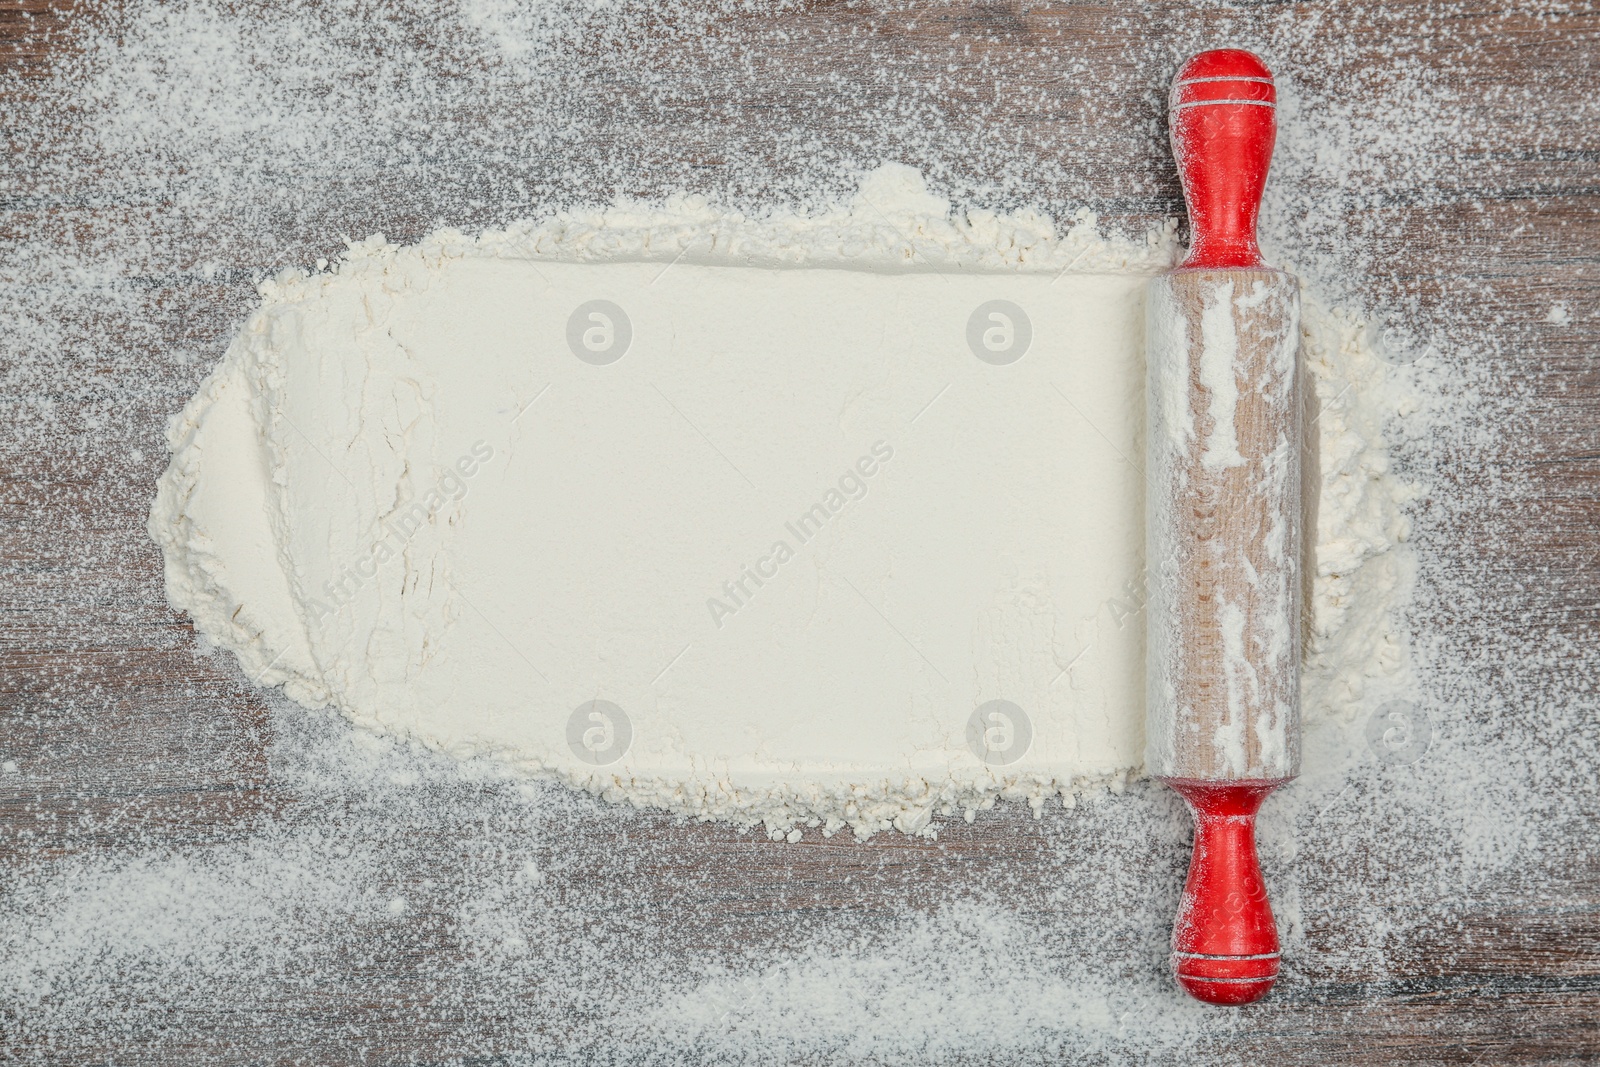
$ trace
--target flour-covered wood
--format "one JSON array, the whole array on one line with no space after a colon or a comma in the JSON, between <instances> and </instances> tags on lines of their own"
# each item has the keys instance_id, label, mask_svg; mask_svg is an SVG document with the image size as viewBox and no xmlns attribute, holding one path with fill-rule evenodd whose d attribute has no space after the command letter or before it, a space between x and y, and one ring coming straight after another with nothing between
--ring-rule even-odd
<instances>
[{"instance_id":1,"label":"flour-covered wood","mask_svg":"<svg viewBox=\"0 0 1600 1067\"><path fill-rule=\"evenodd\" d=\"M1302 642L1302 395L1299 365L1299 285L1292 275L1267 269L1177 271L1151 281L1148 305L1149 384L1147 549L1149 570L1147 768L1157 777L1208 780L1274 780L1294 777L1299 769L1299 670Z\"/></svg>"},{"instance_id":2,"label":"flour-covered wood","mask_svg":"<svg viewBox=\"0 0 1600 1067\"><path fill-rule=\"evenodd\" d=\"M142 540L165 418L182 403L255 296L251 278L340 249L338 232L419 236L441 217L475 230L509 218L499 199L463 202L498 187L455 140L469 121L503 125L514 96L501 92L493 107L455 117L427 183L377 172L357 157L306 174L308 196L263 207L280 228L253 230L246 210L232 226L140 244L146 258L124 263L148 304L105 302L106 323L149 354L84 363L56 354L58 435L42 440L15 423L9 520L0 534L9 627L0 736L20 772L0 777L0 869L8 887L69 886L66 870L104 881L184 866L209 879L230 854L257 860L337 820L321 846L390 851L393 881L375 887L411 903L399 922L342 922L347 910L310 914L327 934L264 970L236 944L219 971L174 943L89 959L54 948L53 997L0 1011L0 1060L188 1064L302 1059L326 1065L527 1055L531 1039L552 1059L580 1059L620 986L598 975L566 990L558 961L620 945L680 976L727 959L829 966L847 993L861 974L841 971L907 908L971 921L973 899L1045 940L1082 949L1047 990L1084 973L1124 1004L1157 1003L1126 967L1152 912L1144 893L1094 894L1134 872L1159 878L1181 861L1174 829L1140 791L1068 812L1002 802L971 824L949 819L936 845L896 833L785 844L606 804L604 820L524 802L510 820L483 790L428 782L355 794L281 771L279 718L233 663L203 655L162 594L159 552ZM707 128L758 147L808 121L859 144L881 136L884 108L829 109L828 85L914 85L935 64L951 72L930 93L1001 92L1014 145L1041 198L1063 206L1102 196L1101 224L1133 228L1176 209L1177 180L1164 172L1136 197L1128 183L1160 157L1147 127L1145 53L1171 58L1174 40L1236 40L1243 16L1293 33L1295 53L1318 57L1300 82L1303 107L1341 92L1358 112L1393 106L1402 85L1373 73L1372 56L1405 56L1408 84L1487 87L1450 138L1426 141L1429 119L1392 111L1416 135L1365 190L1333 173L1317 232L1348 231L1382 272L1346 279L1373 304L1419 292L1427 315L1473 337L1524 323L1504 344L1463 347L1427 372L1516 390L1524 456L1506 456L1518 491L1507 500L1505 468L1479 469L1480 449L1440 444L1452 480L1485 490L1484 508L1419 513L1438 564L1476 577L1481 594L1420 623L1441 655L1480 654L1450 685L1497 676L1504 700L1451 721L1458 744L1499 722L1540 674L1560 699L1589 672L1599 603L1592 559L1599 520L1600 317L1588 314L1600 275L1600 194L1593 179L1593 14L1444 5L1299 5L1251 11L1160 2L1122 7L813 5L747 13L693 43L738 50L754 68L704 62L651 36L650 78L617 78L604 40L593 42L594 112L572 127L589 148L684 164L698 188L716 188L740 161L706 139ZM1441 880L1457 812L1422 818L1439 763L1385 769L1368 759L1317 819L1299 818L1294 872L1269 862L1268 881L1297 900L1293 993L1192 1029L1175 1003L1154 1046L1131 1013L1119 1038L1101 1026L1078 1037L1063 1014L1054 1047L1042 1051L1014 1032L1006 1055L962 1045L947 1019L929 1061L1084 1064L1116 1059L1390 1067L1395 1061L1513 1066L1592 1062L1600 1033L1600 865L1577 857L1600 829L1600 808L1559 788L1584 758L1581 744L1548 749L1538 810L1573 849L1520 850L1514 878ZM65 248L177 214L205 220L193 201L152 202L149 168L83 164L54 184L35 150L16 151L15 232ZM81 56L98 6L8 0L0 26L9 114L20 117L52 61ZM559 903L524 955L472 956L470 915L536 921L527 899ZM525 854L564 872L529 896L500 897ZM527 143L525 177L592 174L547 145ZM41 1025L102 993L107 1003L28 1045L16 1022ZM1554 117L1570 150L1510 151ZM744 84L749 68L772 73L774 90L824 107L788 107ZM833 930L839 952L785 958L820 930ZM161 32L216 24L226 9L204 4ZM492 961L506 959L533 985L494 990ZM1099 92L1073 96L1062 71L1100 70ZM461 37L416 35L444 61L460 62ZM195 977L157 998L134 995L184 968ZM79 429L111 396L118 416L91 437ZM1485 749L1527 760L1551 738L1542 725L1520 749ZM56 129L86 129L93 115L55 109ZM1388 956L1370 950L1363 937L1382 913ZM720 1029L737 1035L761 1016L735 1009ZM955 109L955 120L993 136L980 111ZM300 926L279 921L268 945L292 944ZM215 279L192 269L196 248L220 266ZM950 391L914 424L921 431L958 395ZM61 897L70 918L104 896ZM1555 300L1573 307L1570 323L1545 323ZM1059 91L1060 107L1028 107L1031 95ZM673 4L646 12L672 34ZM1543 656L1504 660L1507 649L1543 646ZM308 884L338 891L331 864ZM513 144L486 166L520 164Z\"/></svg>"}]
</instances>

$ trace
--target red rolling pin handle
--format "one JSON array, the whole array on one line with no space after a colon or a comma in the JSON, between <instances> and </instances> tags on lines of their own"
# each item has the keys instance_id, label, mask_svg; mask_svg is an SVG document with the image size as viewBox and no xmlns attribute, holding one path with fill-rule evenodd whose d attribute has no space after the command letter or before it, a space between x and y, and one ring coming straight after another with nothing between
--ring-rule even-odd
<instances>
[{"instance_id":1,"label":"red rolling pin handle","mask_svg":"<svg viewBox=\"0 0 1600 1067\"><path fill-rule=\"evenodd\" d=\"M1219 1005L1246 1004L1267 994L1279 972L1279 941L1257 855L1254 832L1255 816L1265 796L1288 780L1232 780L1162 779L1184 797L1194 816L1196 829L1193 856L1173 934L1173 964L1178 982L1198 1000ZM1269 68L1254 54L1234 48L1199 53L1182 66L1173 85L1169 114L1173 147L1188 207L1192 234L1190 254L1179 269L1245 269L1262 267L1255 227L1275 139L1275 90Z\"/></svg>"},{"instance_id":2,"label":"red rolling pin handle","mask_svg":"<svg viewBox=\"0 0 1600 1067\"><path fill-rule=\"evenodd\" d=\"M1275 89L1270 70L1252 53L1234 48L1202 52L1185 63L1175 78L1169 103L1169 120L1173 150L1183 184L1192 233L1190 253L1182 268L1253 268L1262 266L1256 235L1258 212L1275 141Z\"/></svg>"},{"instance_id":3,"label":"red rolling pin handle","mask_svg":"<svg viewBox=\"0 0 1600 1067\"><path fill-rule=\"evenodd\" d=\"M1240 1005L1262 998L1274 984L1280 968L1280 946L1256 850L1253 824L1261 803L1282 781L1205 781L1189 779L1163 779L1187 801L1194 816L1196 833L1191 863L1173 933L1173 964L1178 983L1195 998L1215 1005Z\"/></svg>"}]
</instances>

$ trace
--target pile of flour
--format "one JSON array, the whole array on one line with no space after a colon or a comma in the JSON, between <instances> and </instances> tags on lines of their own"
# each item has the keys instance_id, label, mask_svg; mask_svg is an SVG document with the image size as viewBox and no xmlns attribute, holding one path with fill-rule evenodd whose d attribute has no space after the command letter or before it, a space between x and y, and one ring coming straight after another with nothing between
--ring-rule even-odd
<instances>
[{"instance_id":1,"label":"pile of flour","mask_svg":"<svg viewBox=\"0 0 1600 1067\"><path fill-rule=\"evenodd\" d=\"M148 526L165 553L168 598L259 685L461 756L493 755L613 798L798 838L804 828L932 832L935 816L973 815L1003 797L1043 803L1122 784L1142 761L1142 280L1175 261L1175 226L1154 227L1142 243L1103 237L1087 212L1061 234L1046 212L956 212L911 169L890 164L868 175L852 199L821 212L739 215L694 197L560 215L473 237L445 230L403 249L375 236L313 272L286 271L261 286L262 304L168 433L172 454ZM1320 399L1321 497L1312 634L1304 683L1307 723L1354 709L1369 687L1402 679L1407 657L1391 620L1410 588L1403 483L1389 473L1381 425L1406 405L1360 321L1305 294L1303 351Z\"/></svg>"}]
</instances>

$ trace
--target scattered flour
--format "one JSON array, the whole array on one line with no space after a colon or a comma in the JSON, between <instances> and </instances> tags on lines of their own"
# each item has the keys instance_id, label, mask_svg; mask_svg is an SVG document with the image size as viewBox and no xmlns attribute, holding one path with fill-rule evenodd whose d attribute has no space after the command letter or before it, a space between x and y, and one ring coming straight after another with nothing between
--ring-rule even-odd
<instances>
[{"instance_id":1,"label":"scattered flour","mask_svg":"<svg viewBox=\"0 0 1600 1067\"><path fill-rule=\"evenodd\" d=\"M1582 1040L1583 959L1559 969L1528 932L1581 913L1600 751L1592 531L1573 457L1591 452L1593 427L1576 404L1593 301L1572 280L1569 190L1588 189L1600 109L1572 5L1227 4L998 7L879 3L810 6L795 20L741 2L410 0L260 6L136 0L110 7L31 5L8 63L12 270L0 272L0 377L6 385L9 577L1 591L22 656L1 736L0 1054L22 1062L767 1063L793 1061L1250 1064L1404 1045L1432 1062L1560 1054ZM1023 257L1179 210L1160 111L1176 63L1219 42L1258 49L1279 74L1281 133L1262 223L1269 260L1306 280L1305 355L1318 374L1323 475L1345 498L1321 511L1318 636L1309 645L1303 775L1262 811L1259 836L1288 963L1275 999L1256 1011L1209 1011L1173 990L1166 953L1191 822L1171 792L1144 781L1058 809L1000 805L973 825L936 818L938 836L765 842L612 804L493 760L446 757L263 691L172 617L144 520L167 454L161 432L261 302L255 281L288 265L340 259L341 235L385 232L405 246L446 225L477 234L562 206L589 261L615 255L605 241L665 223L662 245L623 256L670 262L688 233L735 213L770 222L772 204L803 206L775 246L793 247L882 160L905 160L955 204L1050 208L984 270L1024 271ZM1363 729L1394 699L1427 731L1402 761L1385 760ZM1411 603L1402 644L1383 605Z\"/></svg>"}]
</instances>

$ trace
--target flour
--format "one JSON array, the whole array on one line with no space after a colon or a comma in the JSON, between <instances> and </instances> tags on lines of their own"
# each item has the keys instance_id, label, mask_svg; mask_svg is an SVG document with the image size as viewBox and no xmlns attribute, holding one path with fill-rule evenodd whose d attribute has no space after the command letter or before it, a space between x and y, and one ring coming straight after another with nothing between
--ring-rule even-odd
<instances>
[{"instance_id":1,"label":"flour","mask_svg":"<svg viewBox=\"0 0 1600 1067\"><path fill-rule=\"evenodd\" d=\"M1582 961L1540 954L1550 923L1581 933L1600 727L1582 456L1594 451L1579 399L1594 303L1575 266L1571 190L1588 188L1600 98L1587 91L1583 16L1546 3L1475 12L1383 4L1050 6L825 5L788 18L735 2L511 3L507 0L253 5L138 1L35 11L10 55L14 267L0 276L8 450L12 685L0 752L8 861L0 905L0 1044L18 1063L279 1060L642 1064L820 1062L1193 1063L1332 1059L1373 1040L1482 1064L1581 1045ZM1161 115L1175 64L1224 41L1257 49L1278 72L1281 129L1262 219L1267 262L1296 271L1307 289L1304 356L1317 369L1325 500L1301 777L1267 802L1257 828L1287 963L1278 998L1257 1012L1213 1012L1172 988L1167 951L1191 823L1175 794L1147 781L1030 819L1021 803L929 823L939 839L750 841L723 825L687 826L483 759L459 761L265 691L169 610L145 522L166 455L161 426L194 394L260 300L254 279L342 252L342 236L383 232L405 245L448 223L475 235L547 207L612 203L622 191L659 205L576 210L550 254L603 260L610 240L662 266L717 219L752 242L773 203L827 215L880 160L905 160L957 205L1047 205L1005 242L961 251L1004 270L1071 261L1079 205L1126 232L1181 209ZM1364 728L1389 701L1410 700L1432 743L1384 760ZM1473 995L1506 968L1541 979L1499 998ZM467 508L486 501L502 450L467 481ZM831 244L801 220L761 245ZM717 585L766 554L766 538L731 554ZM907 228L869 216L888 256ZM886 500L878 483L831 522ZM1411 646L1391 636L1390 604L1400 606ZM768 587L724 625L752 621Z\"/></svg>"},{"instance_id":2,"label":"flour","mask_svg":"<svg viewBox=\"0 0 1600 1067\"><path fill-rule=\"evenodd\" d=\"M1214 425L1202 462L1210 470L1243 465L1245 461L1239 451L1235 422L1235 415L1239 395L1234 373L1238 345L1233 320L1235 299L1233 285L1230 281L1208 295L1201 320L1203 354L1199 368L1200 379L1210 395L1209 415Z\"/></svg>"},{"instance_id":3,"label":"flour","mask_svg":"<svg viewBox=\"0 0 1600 1067\"><path fill-rule=\"evenodd\" d=\"M617 799L798 838L801 829L932 832L935 816L973 815L1004 796L1042 803L1120 784L1141 763L1143 715L1141 428L1143 279L1173 261L1172 228L1154 227L1143 242L1104 238L1086 215L1058 238L1043 212L955 214L910 168L889 165L871 174L851 201L818 213L745 216L691 198L525 222L474 239L446 230L404 249L374 237L322 272L285 271L262 286L263 304L168 434L174 454L149 523L166 556L168 596L258 684L463 757L490 755ZM1324 562L1310 690L1347 692L1405 667L1399 645L1374 658L1403 585L1358 577L1372 558L1395 555L1400 485L1370 477L1383 452L1373 427L1354 430L1343 414L1383 400L1349 390L1352 359L1336 314L1308 313L1307 343L1321 390L1345 403L1325 413ZM1359 641L1344 635L1351 611L1363 626Z\"/></svg>"}]
</instances>

